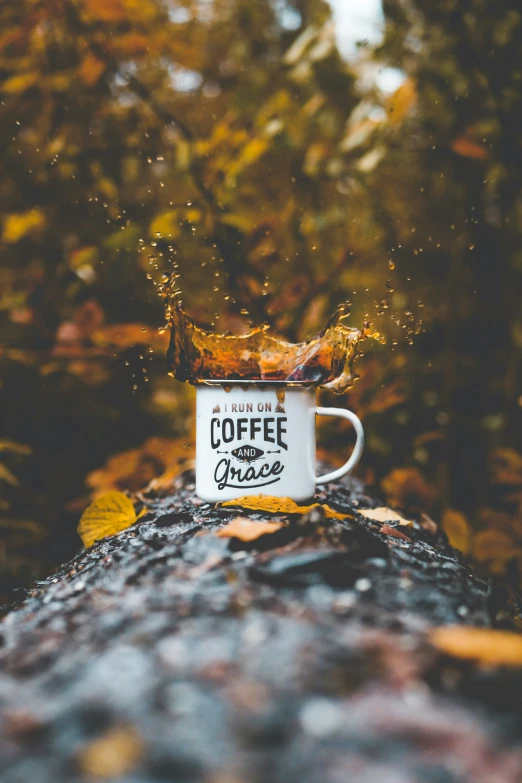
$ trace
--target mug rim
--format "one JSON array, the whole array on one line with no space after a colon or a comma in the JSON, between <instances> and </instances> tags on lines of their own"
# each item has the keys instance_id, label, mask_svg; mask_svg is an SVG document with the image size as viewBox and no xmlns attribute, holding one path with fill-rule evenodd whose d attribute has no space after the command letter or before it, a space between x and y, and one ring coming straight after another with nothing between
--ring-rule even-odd
<instances>
[{"instance_id":1,"label":"mug rim","mask_svg":"<svg viewBox=\"0 0 522 783\"><path fill-rule=\"evenodd\" d=\"M285 380L255 379L199 379L193 382L193 386L261 386L265 387L270 386L277 386L298 387L307 389L316 388L316 382L307 381Z\"/></svg>"}]
</instances>

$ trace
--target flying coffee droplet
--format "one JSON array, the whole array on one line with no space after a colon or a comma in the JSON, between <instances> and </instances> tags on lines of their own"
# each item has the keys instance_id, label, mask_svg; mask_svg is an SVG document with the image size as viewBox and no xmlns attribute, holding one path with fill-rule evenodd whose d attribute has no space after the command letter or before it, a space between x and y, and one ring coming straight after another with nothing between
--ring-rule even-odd
<instances>
[{"instance_id":1,"label":"flying coffee droplet","mask_svg":"<svg viewBox=\"0 0 522 783\"><path fill-rule=\"evenodd\" d=\"M393 292L395 290L394 287L393 283L391 280L387 280L386 285L386 287L389 292Z\"/></svg>"}]
</instances>

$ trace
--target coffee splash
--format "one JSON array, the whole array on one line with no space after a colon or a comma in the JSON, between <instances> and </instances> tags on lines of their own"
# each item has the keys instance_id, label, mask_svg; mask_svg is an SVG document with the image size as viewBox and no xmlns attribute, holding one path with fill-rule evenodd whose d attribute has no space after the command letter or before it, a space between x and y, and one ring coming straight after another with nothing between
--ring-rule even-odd
<instances>
[{"instance_id":1,"label":"coffee splash","mask_svg":"<svg viewBox=\"0 0 522 783\"><path fill-rule=\"evenodd\" d=\"M354 365L360 342L370 336L380 339L380 335L366 328L362 331L356 328L346 326L342 321L348 314L345 307L339 307L321 331L305 342L293 344L285 341L271 334L268 326L255 327L247 334L238 336L215 333L199 327L184 311L180 302L176 302L169 308L171 335L168 353L169 372L178 380L193 383L199 383L211 380L234 380L283 381L289 383L303 383L317 386L341 393L351 387L355 378Z\"/></svg>"}]
</instances>

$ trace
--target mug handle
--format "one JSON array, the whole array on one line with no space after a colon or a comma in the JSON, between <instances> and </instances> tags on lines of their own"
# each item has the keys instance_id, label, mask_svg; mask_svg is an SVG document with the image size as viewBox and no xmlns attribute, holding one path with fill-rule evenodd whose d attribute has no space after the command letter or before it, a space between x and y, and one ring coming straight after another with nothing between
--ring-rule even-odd
<instances>
[{"instance_id":1,"label":"mug handle","mask_svg":"<svg viewBox=\"0 0 522 783\"><path fill-rule=\"evenodd\" d=\"M359 461L363 451L364 445L364 432L363 427L359 419L354 413L349 410L341 408L315 407L315 414L322 416L336 416L347 420L351 422L356 432L356 442L351 456L343 466L323 476L315 477L316 484L321 484L336 480L351 471Z\"/></svg>"}]
</instances>

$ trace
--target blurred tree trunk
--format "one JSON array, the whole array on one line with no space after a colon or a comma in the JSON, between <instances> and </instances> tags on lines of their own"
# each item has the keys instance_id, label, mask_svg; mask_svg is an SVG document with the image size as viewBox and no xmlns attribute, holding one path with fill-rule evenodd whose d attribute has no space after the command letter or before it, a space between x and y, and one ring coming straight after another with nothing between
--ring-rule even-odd
<instances>
[{"instance_id":1,"label":"blurred tree trunk","mask_svg":"<svg viewBox=\"0 0 522 783\"><path fill-rule=\"evenodd\" d=\"M491 587L468 567L430 520L411 524L387 510L374 511L379 502L354 480L320 491L317 499L338 511L332 519L320 505L303 514L283 515L231 507L213 508L193 496L193 475L185 474L168 490L145 498L146 515L133 527L86 550L44 582L3 622L1 779L59 783L73 779L278 782L438 780L465 783L517 783L522 777L520 690L522 655L510 670L499 669L494 658L522 642L516 634L486 630L489 667L487 675L471 661L484 655L484 638L459 645L456 659L432 636L431 625L456 624L513 627L519 620L513 597L502 586ZM240 534L232 535L231 523L241 517Z\"/></svg>"}]
</instances>

